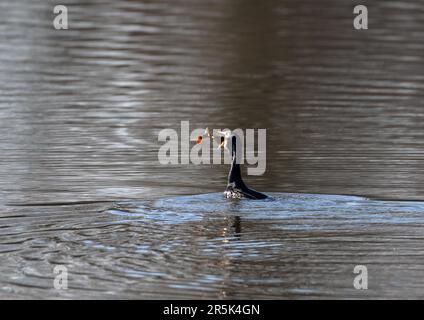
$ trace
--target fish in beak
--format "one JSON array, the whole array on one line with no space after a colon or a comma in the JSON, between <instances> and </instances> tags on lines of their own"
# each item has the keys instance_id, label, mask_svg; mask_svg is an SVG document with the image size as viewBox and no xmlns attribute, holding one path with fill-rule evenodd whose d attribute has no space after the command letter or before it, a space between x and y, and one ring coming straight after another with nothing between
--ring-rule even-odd
<instances>
[{"instance_id":1,"label":"fish in beak","mask_svg":"<svg viewBox=\"0 0 424 320\"><path fill-rule=\"evenodd\" d=\"M201 144L203 140L204 137L210 137L214 138L213 137L210 132L209 128L206 128L204 133L201 135L197 136L197 137L195 141L196 144Z\"/></svg>"},{"instance_id":2,"label":"fish in beak","mask_svg":"<svg viewBox=\"0 0 424 320\"><path fill-rule=\"evenodd\" d=\"M203 137L199 135L196 139L195 142L197 144L201 144L203 140Z\"/></svg>"},{"instance_id":3,"label":"fish in beak","mask_svg":"<svg viewBox=\"0 0 424 320\"><path fill-rule=\"evenodd\" d=\"M227 141L229 136L231 136L231 131L227 130L221 131L216 131L217 136L212 135L209 129L210 128L206 128L204 133L201 135L197 136L195 140L194 140L196 144L200 144L202 143L204 138L208 137L214 140L218 145L218 149L226 148L227 146Z\"/></svg>"}]
</instances>

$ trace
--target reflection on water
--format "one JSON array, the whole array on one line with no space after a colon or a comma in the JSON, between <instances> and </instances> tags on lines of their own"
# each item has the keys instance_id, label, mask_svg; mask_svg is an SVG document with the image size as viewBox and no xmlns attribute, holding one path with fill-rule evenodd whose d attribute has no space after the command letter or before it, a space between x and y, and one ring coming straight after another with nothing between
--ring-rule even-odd
<instances>
[{"instance_id":1,"label":"reflection on water","mask_svg":"<svg viewBox=\"0 0 424 320\"><path fill-rule=\"evenodd\" d=\"M422 289L422 204L417 202L375 202L357 198L284 194L280 192L346 194L396 200L424 200L422 111L424 11L423 1L377 1L370 4L370 29L360 33L352 28L353 6L350 0L298 1L209 0L153 1L68 1L70 30L56 31L52 27L54 1L1 1L0 6L0 280L0 297L204 297L257 298L399 296L417 297ZM193 127L267 128L267 170L264 176L246 178L248 183L260 191L277 192L275 202L229 202L210 192L223 191L228 166L162 166L157 162L158 132L166 127L178 129L182 120L189 120ZM351 290L353 265L367 263L370 271L370 290L365 293ZM58 263L70 267L70 290L59 293L52 289L52 269Z\"/></svg>"}]
</instances>

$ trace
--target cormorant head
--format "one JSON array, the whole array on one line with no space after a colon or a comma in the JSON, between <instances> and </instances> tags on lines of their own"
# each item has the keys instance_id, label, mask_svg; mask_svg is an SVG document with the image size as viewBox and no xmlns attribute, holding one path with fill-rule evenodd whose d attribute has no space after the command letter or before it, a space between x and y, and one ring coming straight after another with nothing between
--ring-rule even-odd
<instances>
[{"instance_id":1,"label":"cormorant head","mask_svg":"<svg viewBox=\"0 0 424 320\"><path fill-rule=\"evenodd\" d=\"M219 131L218 134L221 135L221 142L219 145L220 148L223 148L227 150L233 159L236 156L237 152L237 141L238 137L229 130L225 130L223 131Z\"/></svg>"},{"instance_id":2,"label":"cormorant head","mask_svg":"<svg viewBox=\"0 0 424 320\"><path fill-rule=\"evenodd\" d=\"M218 145L219 149L223 148L229 152L232 158L233 157L234 157L236 153L237 149L237 136L233 134L231 130L227 129L225 129L221 131L215 131L213 136L208 128L206 128L205 132L201 135L198 136L195 141L197 145L198 144L202 143L205 137L209 137L213 139Z\"/></svg>"}]
</instances>

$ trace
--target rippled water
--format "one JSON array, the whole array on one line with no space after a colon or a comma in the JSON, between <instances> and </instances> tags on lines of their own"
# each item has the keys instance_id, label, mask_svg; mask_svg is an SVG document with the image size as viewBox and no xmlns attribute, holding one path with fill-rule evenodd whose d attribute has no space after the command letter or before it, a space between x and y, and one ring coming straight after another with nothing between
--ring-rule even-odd
<instances>
[{"instance_id":1,"label":"rippled water","mask_svg":"<svg viewBox=\"0 0 424 320\"><path fill-rule=\"evenodd\" d=\"M306 1L195 0L163 1L68 1L70 30L58 31L52 27L54 1L1 1L0 6L0 298L308 298L421 297L423 290L423 226L424 192L423 175L424 145L422 95L424 84L424 4L420 1L375 1L369 4L370 30L356 32L352 27L354 1L342 0ZM273 194L273 201L225 201L220 193L225 185L228 166L162 166L157 162L158 132L165 127L179 129L181 120L189 120L192 127L267 128L267 170L264 176L246 178L255 189ZM353 267L358 264L369 266L369 291L353 290ZM69 291L53 290L54 266L60 264L69 268ZM387 201L368 200L361 195Z\"/></svg>"},{"instance_id":2,"label":"rippled water","mask_svg":"<svg viewBox=\"0 0 424 320\"><path fill-rule=\"evenodd\" d=\"M165 197L155 200L124 201L113 204L97 204L26 206L2 217L2 267L4 272L0 275L2 295L16 297L109 298L322 298L421 297L424 281L422 275L424 203L369 200L361 197L283 193L271 193L272 199L256 201L225 199L220 192L200 195ZM67 266L70 274L68 291L55 291L52 287L52 267L59 264ZM353 288L354 265L366 265L369 273L369 291L359 291Z\"/></svg>"}]
</instances>

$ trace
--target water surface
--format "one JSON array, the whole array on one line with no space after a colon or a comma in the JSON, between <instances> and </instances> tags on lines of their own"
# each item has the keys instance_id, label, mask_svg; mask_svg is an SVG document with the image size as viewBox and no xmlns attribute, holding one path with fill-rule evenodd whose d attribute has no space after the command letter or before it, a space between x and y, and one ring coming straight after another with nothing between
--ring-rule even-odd
<instances>
[{"instance_id":1,"label":"water surface","mask_svg":"<svg viewBox=\"0 0 424 320\"><path fill-rule=\"evenodd\" d=\"M423 287L423 186L424 141L423 124L424 50L424 5L421 0L369 2L369 31L355 31L352 26L354 0L295 1L206 0L150 1L68 1L70 30L57 31L52 28L54 1L7 0L0 2L0 298L306 298L422 297ZM246 178L254 188L274 195L274 201L235 202L222 199L228 166L161 166L157 160L158 134L162 128L179 129L180 122L189 120L193 128L267 128L267 170L263 176ZM367 264L370 278L368 291L353 290L353 266ZM54 265L66 265L70 272L69 291L53 290Z\"/></svg>"}]
</instances>

